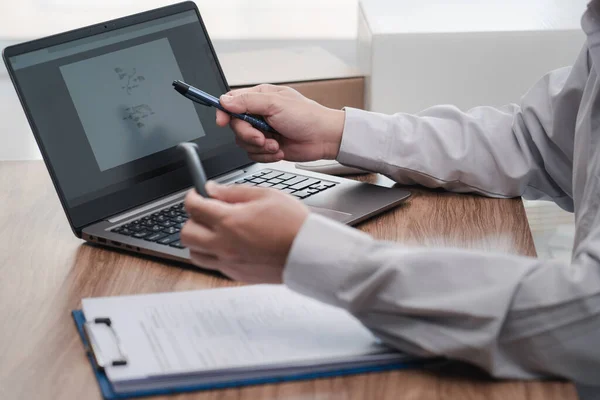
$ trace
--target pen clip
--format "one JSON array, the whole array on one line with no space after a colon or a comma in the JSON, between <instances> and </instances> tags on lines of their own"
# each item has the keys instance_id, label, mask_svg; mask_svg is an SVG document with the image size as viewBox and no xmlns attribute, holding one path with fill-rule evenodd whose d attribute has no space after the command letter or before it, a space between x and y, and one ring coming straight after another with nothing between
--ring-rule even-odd
<instances>
[{"instance_id":1,"label":"pen clip","mask_svg":"<svg viewBox=\"0 0 600 400\"><path fill-rule=\"evenodd\" d=\"M92 356L98 368L103 371L107 365L107 364L101 352L98 344L93 334L91 327L92 325L103 324L109 328L115 340L115 343L119 353L119 357L111 361L110 362L110 366L124 366L128 364L127 358L122 350L119 338L115 330L112 326L110 318L96 318L92 321L86 321L83 326L84 333L88 344L88 351Z\"/></svg>"}]
</instances>

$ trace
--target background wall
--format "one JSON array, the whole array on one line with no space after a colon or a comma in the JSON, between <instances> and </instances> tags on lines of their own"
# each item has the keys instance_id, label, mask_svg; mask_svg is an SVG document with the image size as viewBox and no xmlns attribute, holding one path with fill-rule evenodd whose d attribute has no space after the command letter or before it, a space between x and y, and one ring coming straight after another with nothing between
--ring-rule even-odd
<instances>
[{"instance_id":1,"label":"background wall","mask_svg":"<svg viewBox=\"0 0 600 400\"><path fill-rule=\"evenodd\" d=\"M283 39L312 38L353 38L356 34L357 0L196 0L206 25L212 36L218 38L251 39L279 38ZM3 0L0 4L0 37L16 38L35 37L63 30L70 29L177 2L166 0Z\"/></svg>"}]
</instances>

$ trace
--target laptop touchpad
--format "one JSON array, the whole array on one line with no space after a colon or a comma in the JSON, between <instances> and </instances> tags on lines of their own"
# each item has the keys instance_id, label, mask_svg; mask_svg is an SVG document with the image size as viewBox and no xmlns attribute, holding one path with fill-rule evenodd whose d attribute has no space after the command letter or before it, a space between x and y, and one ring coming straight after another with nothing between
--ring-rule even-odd
<instances>
[{"instance_id":1,"label":"laptop touchpad","mask_svg":"<svg viewBox=\"0 0 600 400\"><path fill-rule=\"evenodd\" d=\"M309 206L310 211L315 213L334 220L343 223L350 221L352 214L347 213L329 209L312 206Z\"/></svg>"}]
</instances>

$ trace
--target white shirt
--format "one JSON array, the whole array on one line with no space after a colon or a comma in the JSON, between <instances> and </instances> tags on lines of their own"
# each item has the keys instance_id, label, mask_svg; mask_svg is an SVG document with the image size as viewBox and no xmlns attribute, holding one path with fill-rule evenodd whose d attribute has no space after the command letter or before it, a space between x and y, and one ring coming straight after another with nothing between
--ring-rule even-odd
<instances>
[{"instance_id":1,"label":"white shirt","mask_svg":"<svg viewBox=\"0 0 600 400\"><path fill-rule=\"evenodd\" d=\"M561 377L586 385L600 384L600 86L600 19L590 7L581 23L588 36L586 46L572 67L557 70L545 76L517 103L500 108L480 107L464 112L452 106L436 106L416 115L399 113L391 116L346 108L346 119L338 162L384 174L400 183L440 187L457 192L473 192L494 197L523 196L530 199L548 199L575 213L577 229L571 264L510 255L450 249L410 248L394 243L375 241L366 234L315 215L308 217L294 242L284 270L284 282L293 290L347 310L389 345L418 356L443 356L476 364L496 377L525 379Z\"/></svg>"}]
</instances>

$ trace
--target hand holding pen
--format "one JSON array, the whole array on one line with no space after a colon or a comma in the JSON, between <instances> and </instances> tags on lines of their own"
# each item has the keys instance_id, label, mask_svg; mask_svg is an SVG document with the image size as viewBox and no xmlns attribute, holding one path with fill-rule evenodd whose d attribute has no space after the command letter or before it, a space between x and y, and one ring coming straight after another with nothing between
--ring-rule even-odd
<instances>
[{"instance_id":1,"label":"hand holding pen","mask_svg":"<svg viewBox=\"0 0 600 400\"><path fill-rule=\"evenodd\" d=\"M262 116L279 134L271 134L258 130L248 123L232 117L227 113L217 109L216 121L219 126L231 126L236 136L236 143L248 152L250 159L259 162L273 162L282 160L295 161L309 161L321 159L335 159L339 151L345 118L345 111L331 109L305 97L297 91L288 87L265 84L253 87L234 90L220 97L221 105L231 112L238 113L248 113Z\"/></svg>"},{"instance_id":2,"label":"hand holding pen","mask_svg":"<svg viewBox=\"0 0 600 400\"><path fill-rule=\"evenodd\" d=\"M227 110L222 106L217 98L199 89L178 80L172 82L175 90L189 99L199 104L210 107L214 107L229 114L232 117L246 121L256 128L264 132L273 133L277 133L270 125L260 118L245 113L243 114L234 113Z\"/></svg>"}]
</instances>

